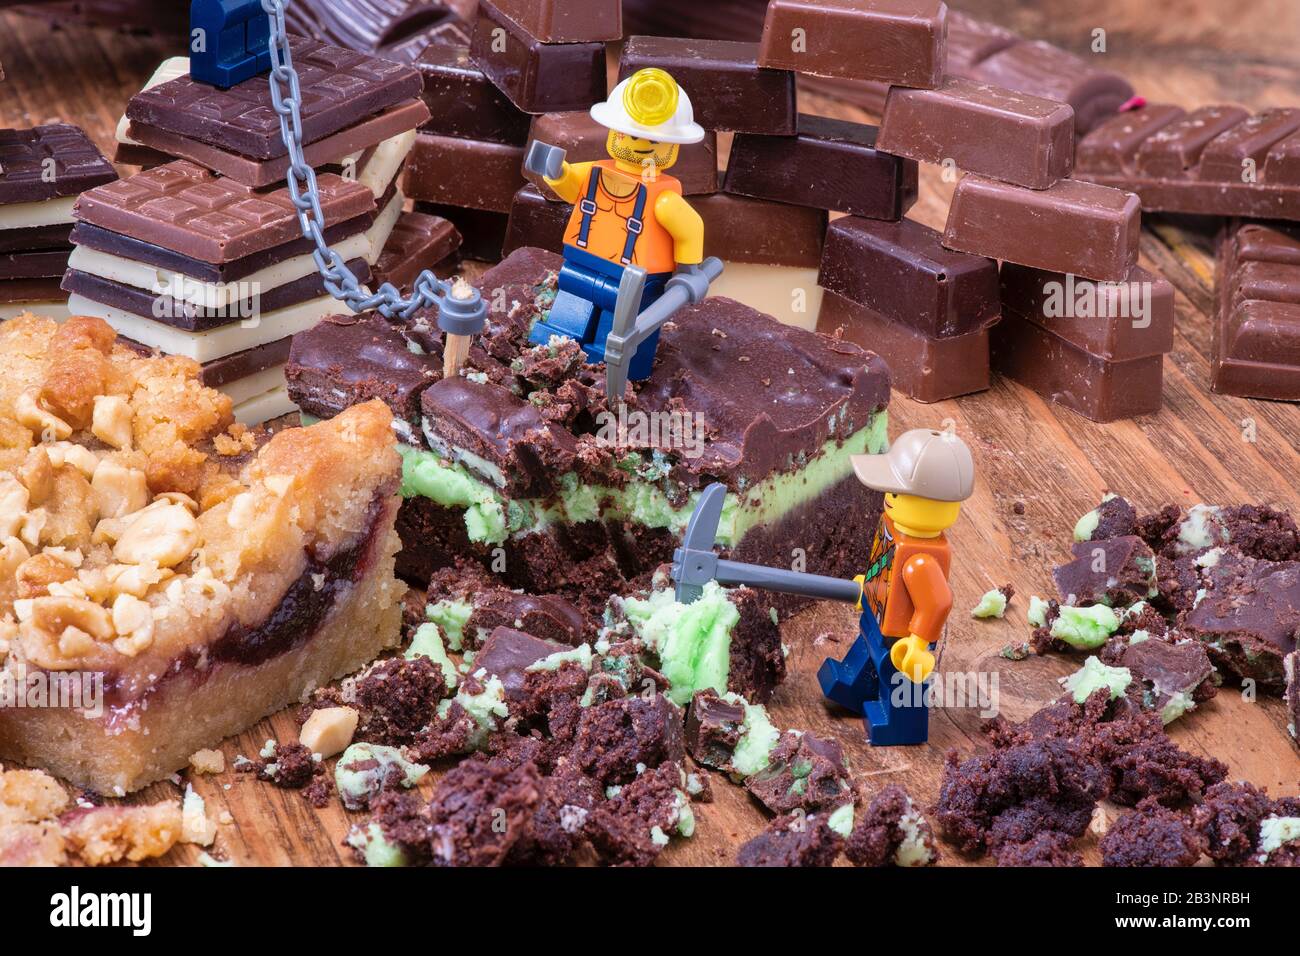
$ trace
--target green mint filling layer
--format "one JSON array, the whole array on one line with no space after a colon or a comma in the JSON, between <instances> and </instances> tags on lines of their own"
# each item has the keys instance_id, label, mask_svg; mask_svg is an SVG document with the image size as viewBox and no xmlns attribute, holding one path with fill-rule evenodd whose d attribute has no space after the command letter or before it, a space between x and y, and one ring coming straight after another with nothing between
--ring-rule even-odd
<instances>
[{"instance_id":1,"label":"green mint filling layer","mask_svg":"<svg viewBox=\"0 0 1300 956\"><path fill-rule=\"evenodd\" d=\"M854 809L853 804L849 802L832 811L827 819L827 826L834 832L846 839L851 835L854 824Z\"/></svg>"},{"instance_id":2,"label":"green mint filling layer","mask_svg":"<svg viewBox=\"0 0 1300 956\"><path fill-rule=\"evenodd\" d=\"M447 689L452 690L456 688L458 680L455 664L450 660L446 650L437 624L431 622L419 625L404 655L407 660L424 656L441 669Z\"/></svg>"},{"instance_id":3,"label":"green mint filling layer","mask_svg":"<svg viewBox=\"0 0 1300 956\"><path fill-rule=\"evenodd\" d=\"M731 631L739 621L739 612L723 588L713 580L706 585L700 598L689 604L678 603L672 590L653 591L647 599L625 598L621 603L623 614L634 633L658 659L660 672L671 682L667 696L679 705L686 705L697 690L711 688L721 694L726 693L730 661Z\"/></svg>"},{"instance_id":4,"label":"green mint filling layer","mask_svg":"<svg viewBox=\"0 0 1300 956\"><path fill-rule=\"evenodd\" d=\"M631 479L621 487L584 485L572 471L557 478L557 495L547 499L507 499L498 489L491 469L474 470L472 459L459 449L447 449L445 454L398 444L403 463L401 492L404 497L425 497L444 507L462 510L469 538L476 543L500 544L512 535L541 530L555 523L573 524L600 518L627 521L652 529L668 529L680 535L693 511L700 492L693 492L681 505L673 505L666 458L661 455L630 454L626 460ZM881 453L888 447L886 411L873 414L868 425L842 441L830 439L812 456L788 463L791 470L769 476L744 490L744 505L736 492L727 493L716 542L732 548L754 527L772 523L795 508L810 501L852 474L851 455Z\"/></svg>"},{"instance_id":5,"label":"green mint filling layer","mask_svg":"<svg viewBox=\"0 0 1300 956\"><path fill-rule=\"evenodd\" d=\"M1119 626L1119 618L1111 608L1104 605L1095 605L1084 607L1060 605L1059 616L1053 621L1050 631L1051 636L1079 649L1094 649L1101 646Z\"/></svg>"},{"instance_id":6,"label":"green mint filling layer","mask_svg":"<svg viewBox=\"0 0 1300 956\"><path fill-rule=\"evenodd\" d=\"M577 663L587 672L591 671L593 660L593 655L590 645L584 643L575 648L563 651L558 651L527 666L525 670L529 672L546 671L553 671L557 670L566 663Z\"/></svg>"},{"instance_id":7,"label":"green mint filling layer","mask_svg":"<svg viewBox=\"0 0 1300 956\"><path fill-rule=\"evenodd\" d=\"M1071 693L1075 703L1083 704L1094 692L1104 687L1109 689L1109 696L1112 701L1123 695L1133 679L1129 668L1108 666L1095 656L1090 656L1079 670L1063 679L1062 683L1066 691Z\"/></svg>"},{"instance_id":8,"label":"green mint filling layer","mask_svg":"<svg viewBox=\"0 0 1300 956\"><path fill-rule=\"evenodd\" d=\"M464 637L463 633L464 627L472 613L473 607L470 602L455 600L441 600L427 606L425 614L427 620L437 625L445 635L448 649L457 653L462 649Z\"/></svg>"},{"instance_id":9,"label":"green mint filling layer","mask_svg":"<svg viewBox=\"0 0 1300 956\"><path fill-rule=\"evenodd\" d=\"M731 761L733 772L743 777L749 777L765 769L769 765L771 753L780 738L780 732L771 722L764 706L750 703L738 694L728 693L722 695L729 703L743 708L744 714L740 729L741 736L733 753Z\"/></svg>"}]
</instances>

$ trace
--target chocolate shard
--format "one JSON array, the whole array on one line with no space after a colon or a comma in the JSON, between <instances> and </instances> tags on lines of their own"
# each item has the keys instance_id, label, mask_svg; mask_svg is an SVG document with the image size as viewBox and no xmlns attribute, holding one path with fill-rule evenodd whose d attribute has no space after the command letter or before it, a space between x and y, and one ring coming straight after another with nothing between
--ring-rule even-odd
<instances>
[{"instance_id":1,"label":"chocolate shard","mask_svg":"<svg viewBox=\"0 0 1300 956\"><path fill-rule=\"evenodd\" d=\"M590 636L596 622L590 620L567 599L557 594L530 594L502 587L475 591L471 598L473 609L465 624L467 634L492 633L499 628L514 628L556 645L577 646Z\"/></svg>"},{"instance_id":2,"label":"chocolate shard","mask_svg":"<svg viewBox=\"0 0 1300 956\"><path fill-rule=\"evenodd\" d=\"M1211 386L1218 393L1265 399L1300 400L1300 229L1269 224L1234 221L1228 224L1219 240L1217 263L1217 307L1211 344Z\"/></svg>"},{"instance_id":3,"label":"chocolate shard","mask_svg":"<svg viewBox=\"0 0 1300 956\"><path fill-rule=\"evenodd\" d=\"M137 93L128 103L126 114L130 120L257 159L268 160L287 155L265 76L253 77L225 91L197 82L187 75ZM304 143L311 143L351 126L362 119L420 95L422 83L419 73L411 67L300 37L289 37L290 49L302 88L301 114Z\"/></svg>"},{"instance_id":4,"label":"chocolate shard","mask_svg":"<svg viewBox=\"0 0 1300 956\"><path fill-rule=\"evenodd\" d=\"M773 135L793 135L797 129L794 73L758 66L759 44L721 40L699 40L675 37L631 37L624 46L620 61L619 79L624 79L640 69L653 67L665 70L691 95L695 121L707 129Z\"/></svg>"},{"instance_id":5,"label":"chocolate shard","mask_svg":"<svg viewBox=\"0 0 1300 956\"><path fill-rule=\"evenodd\" d=\"M933 88L942 81L946 56L947 5L939 0L772 0L767 7L758 62L764 66L829 77L879 81L898 86Z\"/></svg>"},{"instance_id":6,"label":"chocolate shard","mask_svg":"<svg viewBox=\"0 0 1300 956\"><path fill-rule=\"evenodd\" d=\"M733 141L724 187L725 192L885 220L898 220L917 199L918 173L915 161L892 156L876 148L876 126L801 114L798 123L798 135L791 137L738 134Z\"/></svg>"},{"instance_id":7,"label":"chocolate shard","mask_svg":"<svg viewBox=\"0 0 1300 956\"><path fill-rule=\"evenodd\" d=\"M1120 190L1066 179L1045 190L1032 190L968 174L958 184L953 196L942 244L949 249L993 257L1036 268L1071 273L1092 279L1122 281L1136 264L1140 231L1140 211L1137 196Z\"/></svg>"},{"instance_id":8,"label":"chocolate shard","mask_svg":"<svg viewBox=\"0 0 1300 956\"><path fill-rule=\"evenodd\" d=\"M934 91L894 87L889 91L876 144L883 151L933 164L949 163L962 170L1030 188L1043 189L1070 175L1074 157L1074 113L1069 105L958 77L950 77Z\"/></svg>"},{"instance_id":9,"label":"chocolate shard","mask_svg":"<svg viewBox=\"0 0 1300 956\"><path fill-rule=\"evenodd\" d=\"M554 654L568 650L568 646L541 639L519 630L503 626L494 629L474 657L473 668L475 673L481 669L502 681L507 702L519 699L524 695L524 683L530 666Z\"/></svg>"},{"instance_id":10,"label":"chocolate shard","mask_svg":"<svg viewBox=\"0 0 1300 956\"><path fill-rule=\"evenodd\" d=\"M786 732L772 750L767 767L745 780L745 789L774 814L782 814L801 809L807 813L830 810L856 801L857 791L853 785L842 747L834 740L817 737L809 733Z\"/></svg>"},{"instance_id":11,"label":"chocolate shard","mask_svg":"<svg viewBox=\"0 0 1300 956\"><path fill-rule=\"evenodd\" d=\"M599 42L545 43L509 17L491 0L481 0L471 42L471 57L489 79L522 111L536 114L584 109L605 96L606 85L604 44Z\"/></svg>"},{"instance_id":12,"label":"chocolate shard","mask_svg":"<svg viewBox=\"0 0 1300 956\"><path fill-rule=\"evenodd\" d=\"M573 208L571 204L549 200L532 184L525 186L516 193L511 207L502 254L507 256L519 248L532 247L557 250L563 245L563 239Z\"/></svg>"},{"instance_id":13,"label":"chocolate shard","mask_svg":"<svg viewBox=\"0 0 1300 956\"><path fill-rule=\"evenodd\" d=\"M1053 575L1062 604L1078 606L1100 604L1116 607L1125 607L1154 596L1156 589L1155 557L1150 548L1135 534L1098 541L1075 542L1072 546L1073 560L1056 568Z\"/></svg>"},{"instance_id":14,"label":"chocolate shard","mask_svg":"<svg viewBox=\"0 0 1300 956\"><path fill-rule=\"evenodd\" d=\"M530 143L540 141L565 149L567 162L588 162L608 159L606 148L609 130L595 121L587 110L572 112L548 113L534 117L528 139ZM665 172L680 181L684 195L713 193L717 187L717 141L715 132L707 131L701 143L684 145L680 148L677 162ZM526 171L522 174L550 200L559 198L540 176Z\"/></svg>"},{"instance_id":15,"label":"chocolate shard","mask_svg":"<svg viewBox=\"0 0 1300 956\"><path fill-rule=\"evenodd\" d=\"M488 141L480 141L420 132L408 158L403 183L404 194L416 200L471 208L492 212L509 213L515 193L524 183L521 171L524 155L523 147ZM466 175L466 170L473 170L473 176Z\"/></svg>"},{"instance_id":16,"label":"chocolate shard","mask_svg":"<svg viewBox=\"0 0 1300 956\"><path fill-rule=\"evenodd\" d=\"M431 269L453 254L460 247L461 237L453 224L440 217L418 212L408 212L400 216L372 272L373 288L388 282L408 294L414 280L426 269Z\"/></svg>"},{"instance_id":17,"label":"chocolate shard","mask_svg":"<svg viewBox=\"0 0 1300 956\"><path fill-rule=\"evenodd\" d=\"M1079 142L1076 178L1129 190L1140 197L1143 209L1155 211L1300 220L1300 108L1269 109L1253 114L1237 106L1207 106L1188 112L1168 104L1150 104L1111 118Z\"/></svg>"},{"instance_id":18,"label":"chocolate shard","mask_svg":"<svg viewBox=\"0 0 1300 956\"><path fill-rule=\"evenodd\" d=\"M576 458L576 442L571 434L544 420L533 405L520 399L503 387L460 377L440 380L421 395L425 435L430 447L456 461L475 460L475 467L487 470L490 481L515 496L542 496L553 490L553 479L572 469Z\"/></svg>"},{"instance_id":19,"label":"chocolate shard","mask_svg":"<svg viewBox=\"0 0 1300 956\"><path fill-rule=\"evenodd\" d=\"M518 145L527 140L531 117L515 107L472 60L468 44L441 43L429 45L414 64L424 79L423 98L431 113L430 119L421 127L422 131L448 136Z\"/></svg>"},{"instance_id":20,"label":"chocolate shard","mask_svg":"<svg viewBox=\"0 0 1300 956\"><path fill-rule=\"evenodd\" d=\"M369 53L404 62L411 62L425 46L433 44L445 31L459 23L456 13L445 4L420 0L294 0L285 9L286 25L290 33L360 52Z\"/></svg>"},{"instance_id":21,"label":"chocolate shard","mask_svg":"<svg viewBox=\"0 0 1300 956\"><path fill-rule=\"evenodd\" d=\"M81 128L69 124L58 123L43 125L28 129L0 129L0 205L35 202L74 195L118 179L115 170Z\"/></svg>"},{"instance_id":22,"label":"chocolate shard","mask_svg":"<svg viewBox=\"0 0 1300 956\"><path fill-rule=\"evenodd\" d=\"M735 751L742 735L741 727L746 714L740 703L733 703L721 697L712 688L696 691L690 704L685 725L685 743L687 751L694 759L706 766L721 770L730 770Z\"/></svg>"},{"instance_id":23,"label":"chocolate shard","mask_svg":"<svg viewBox=\"0 0 1300 956\"><path fill-rule=\"evenodd\" d=\"M846 216L829 224L818 281L824 288L934 338L961 335L991 326L1001 316L997 264L989 258L944 249L939 232L905 218L894 223Z\"/></svg>"}]
</instances>

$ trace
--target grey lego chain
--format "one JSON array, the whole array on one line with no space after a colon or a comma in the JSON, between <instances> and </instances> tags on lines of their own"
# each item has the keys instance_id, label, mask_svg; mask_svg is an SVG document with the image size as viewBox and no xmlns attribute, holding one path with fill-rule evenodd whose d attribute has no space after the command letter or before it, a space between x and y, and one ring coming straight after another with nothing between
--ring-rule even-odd
<instances>
[{"instance_id":1,"label":"grey lego chain","mask_svg":"<svg viewBox=\"0 0 1300 956\"><path fill-rule=\"evenodd\" d=\"M439 308L438 325L446 333L470 336L482 330L487 310L476 288L463 298L452 295L452 285L426 269L414 280L412 297L405 299L391 283L385 283L370 294L346 267L341 257L326 243L323 233L325 226L314 169L304 161L301 120L301 92L298 75L293 66L285 21L285 10L288 0L261 0L261 5L269 20L271 67L269 82L273 108L278 116L281 134L290 160L287 183L291 201L296 209L303 236L314 244L313 259L322 278L325 290L356 312L376 310L388 318L408 319L421 309L436 304Z\"/></svg>"}]
</instances>

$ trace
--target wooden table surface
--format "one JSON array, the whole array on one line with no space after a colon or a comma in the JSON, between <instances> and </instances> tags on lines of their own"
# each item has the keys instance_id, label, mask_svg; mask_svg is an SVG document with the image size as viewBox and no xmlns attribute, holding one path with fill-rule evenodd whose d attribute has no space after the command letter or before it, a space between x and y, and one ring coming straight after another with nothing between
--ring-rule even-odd
<instances>
[{"instance_id":1,"label":"wooden table surface","mask_svg":"<svg viewBox=\"0 0 1300 956\"><path fill-rule=\"evenodd\" d=\"M976 492L953 531L955 605L943 653L942 669L997 673L1002 714L1016 720L1058 695L1057 681L1082 661L1057 654L1012 663L998 656L1002 646L1028 638L1025 610L1029 594L1053 595L1050 568L1067 556L1072 523L1108 490L1126 496L1142 510L1168 504L1265 502L1300 514L1299 408L1290 404L1257 402L1209 394L1207 383L1213 284L1212 223L1150 216L1142 238L1142 265L1161 271L1177 289L1178 322L1174 350L1164 365L1165 408L1156 416L1097 426L1005 380L983 394L927 406L894 395L891 432L951 422L973 448L979 474ZM0 86L0 125L17 127L60 119L84 126L106 152L125 102L164 57L181 52L172 41L74 29L52 33L43 25L11 13L0 15L0 58L8 78ZM925 805L936 798L946 750L982 747L976 709L946 709L933 714L930 743L922 747L873 749L865 742L860 722L826 709L814 673L824 656L841 653L855 629L852 613L826 604L787 622L783 634L791 649L789 678L769 707L776 725L833 737L843 744L866 797L890 783L904 784ZM317 812L298 795L230 772L193 781L213 818L228 810L234 822L220 827L214 853L240 864L332 865L350 860L340 842L352 818L337 802ZM1143 45L1131 31L1108 55L1107 65L1126 74L1147 98L1193 106L1230 100L1253 108L1300 105L1300 67L1293 57L1229 55L1178 45ZM1215 699L1171 726L1172 736L1184 747L1225 760L1232 774L1283 794L1300 791L1300 756L1287 734L1283 707L1276 697L1248 703L1234 686L1225 686ZM693 839L674 841L661 858L667 864L707 865L730 862L738 845L760 831L767 817L744 791L715 775L716 802L698 807L699 826ZM228 762L238 753L254 756L266 739L296 740L296 722L284 712L221 745ZM921 199L910 216L941 228L952 187L928 167L922 171ZM974 621L966 613L986 589L1010 582L1018 591L1005 620ZM857 119L870 118L833 100L805 97L804 110ZM178 797L177 787L161 782L133 798L140 803ZM164 863L192 864L199 849L179 846ZM1098 862L1095 840L1084 840L1085 858ZM1277 29L1300 32L1281 17ZM964 863L949 849L945 862Z\"/></svg>"}]
</instances>

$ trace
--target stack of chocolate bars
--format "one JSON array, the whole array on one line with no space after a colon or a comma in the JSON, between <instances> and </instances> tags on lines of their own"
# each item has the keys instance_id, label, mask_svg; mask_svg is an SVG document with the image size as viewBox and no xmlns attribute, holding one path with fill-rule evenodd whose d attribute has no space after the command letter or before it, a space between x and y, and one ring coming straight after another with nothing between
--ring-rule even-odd
<instances>
[{"instance_id":1,"label":"stack of chocolate bars","mask_svg":"<svg viewBox=\"0 0 1300 956\"><path fill-rule=\"evenodd\" d=\"M28 311L60 320L70 314L59 285L72 250L70 235L73 228L73 204L81 191L116 180L115 170L80 128L66 124L49 124L30 129L0 129L0 319L7 319Z\"/></svg>"},{"instance_id":2,"label":"stack of chocolate bars","mask_svg":"<svg viewBox=\"0 0 1300 956\"><path fill-rule=\"evenodd\" d=\"M203 381L230 394L241 422L258 423L291 410L282 377L290 336L345 308L325 290L284 184L288 161L265 75L223 90L195 82L187 74L166 78L179 67L173 62L127 105L125 137L130 145L163 154L169 161L83 195L76 208L75 244L63 285L73 311L103 317L126 339L144 348L190 357L203 364ZM411 67L302 38L290 38L301 85L305 158L317 169L329 240L359 281L368 282L403 211L404 199L395 182L420 124L428 118L419 73Z\"/></svg>"}]
</instances>

